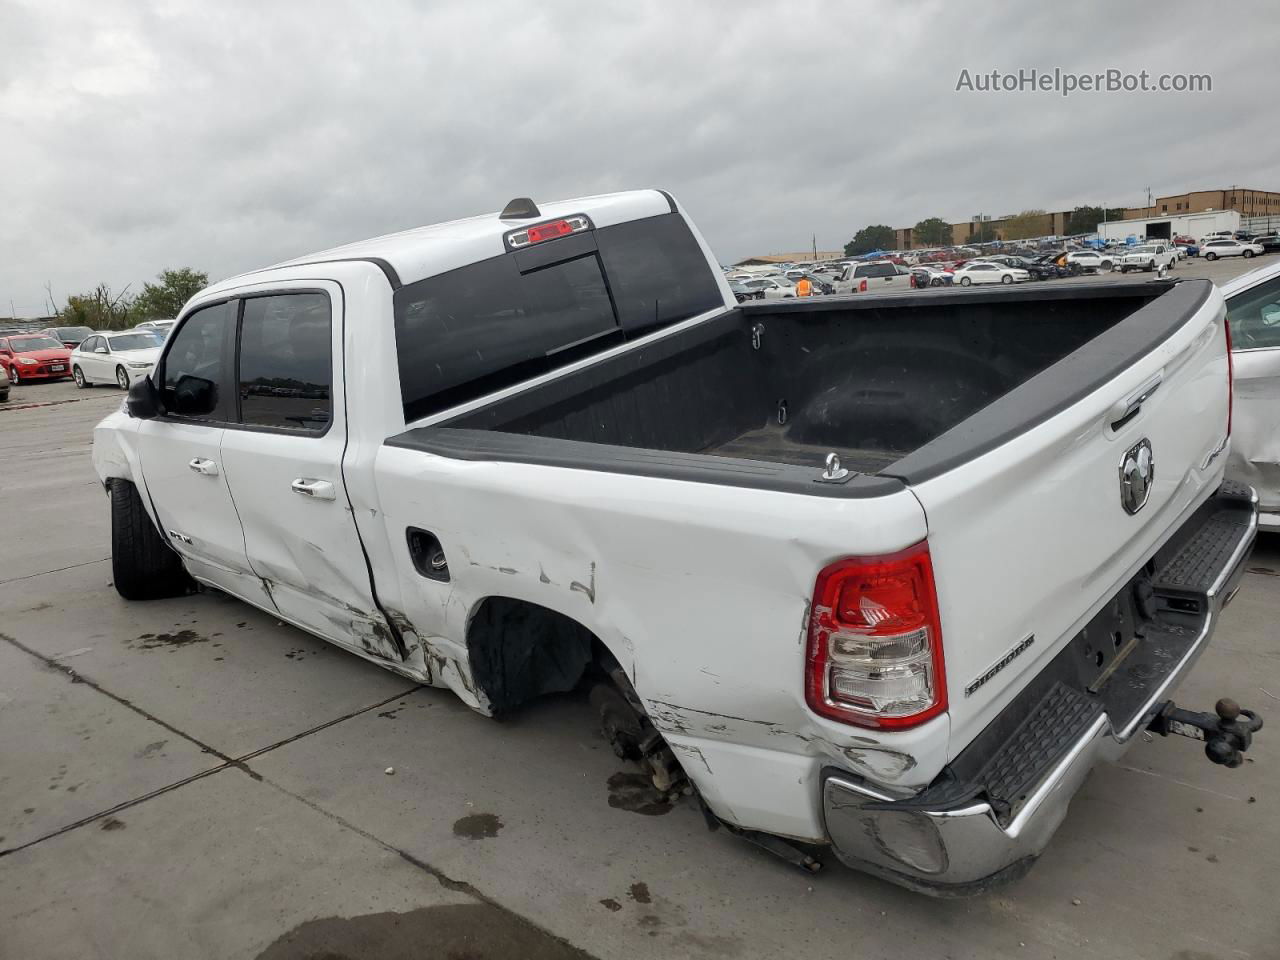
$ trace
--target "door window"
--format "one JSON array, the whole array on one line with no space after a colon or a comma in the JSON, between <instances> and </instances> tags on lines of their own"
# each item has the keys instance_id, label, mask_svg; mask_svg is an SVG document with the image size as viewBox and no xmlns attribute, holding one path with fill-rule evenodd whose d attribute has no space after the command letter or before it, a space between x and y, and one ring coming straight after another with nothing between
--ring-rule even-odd
<instances>
[{"instance_id":1,"label":"door window","mask_svg":"<svg viewBox=\"0 0 1280 960\"><path fill-rule=\"evenodd\" d=\"M332 376L331 309L328 295L312 292L254 297L244 300L239 339L238 386L241 422L247 425L323 433L332 420Z\"/></svg>"},{"instance_id":2,"label":"door window","mask_svg":"<svg viewBox=\"0 0 1280 960\"><path fill-rule=\"evenodd\" d=\"M1280 347L1280 276L1232 297L1228 304L1228 321L1231 330L1233 348L1237 350Z\"/></svg>"},{"instance_id":3,"label":"door window","mask_svg":"<svg viewBox=\"0 0 1280 960\"><path fill-rule=\"evenodd\" d=\"M171 341L163 359L163 371L160 379L162 402L167 413L183 417L209 419L215 416L225 384L223 363L226 340L234 319L234 302L226 302L198 310L188 317Z\"/></svg>"}]
</instances>

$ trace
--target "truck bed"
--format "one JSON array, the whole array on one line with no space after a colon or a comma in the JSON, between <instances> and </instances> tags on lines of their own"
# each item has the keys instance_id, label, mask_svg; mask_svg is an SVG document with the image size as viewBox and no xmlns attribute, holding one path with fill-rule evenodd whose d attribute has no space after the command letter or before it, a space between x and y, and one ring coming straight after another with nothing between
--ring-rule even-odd
<instances>
[{"instance_id":1,"label":"truck bed","mask_svg":"<svg viewBox=\"0 0 1280 960\"><path fill-rule=\"evenodd\" d=\"M831 495L812 486L830 452L856 475L842 495L874 492L873 477L912 481L1014 435L1084 395L1160 342L1204 299L1199 285L1144 282L1023 287L976 291L924 291L910 296L862 296L751 304L614 353L427 427L410 431L393 442L475 459L511 459L647 473Z\"/></svg>"}]
</instances>

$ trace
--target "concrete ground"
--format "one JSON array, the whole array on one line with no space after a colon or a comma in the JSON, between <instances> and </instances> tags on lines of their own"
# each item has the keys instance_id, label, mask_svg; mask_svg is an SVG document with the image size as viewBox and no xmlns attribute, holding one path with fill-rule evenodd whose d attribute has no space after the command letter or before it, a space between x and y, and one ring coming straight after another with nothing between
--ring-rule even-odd
<instances>
[{"instance_id":1,"label":"concrete ground","mask_svg":"<svg viewBox=\"0 0 1280 960\"><path fill-rule=\"evenodd\" d=\"M0 413L0 873L0 958L318 958L677 957L1094 958L1214 960L1280 957L1274 878L1280 871L1280 732L1263 730L1246 764L1235 771L1209 765L1191 741L1158 739L1093 772L1040 864L1018 885L972 901L932 901L832 864L818 876L804 875L722 831L709 833L696 809L629 803L626 769L597 734L588 705L577 695L549 699L501 724L475 715L445 691L420 688L216 593L128 605L111 588L106 502L87 456L92 425L122 399L119 391L56 385L20 386ZM1210 648L1177 698L1202 709L1224 694L1280 718L1280 541L1264 538Z\"/></svg>"}]
</instances>

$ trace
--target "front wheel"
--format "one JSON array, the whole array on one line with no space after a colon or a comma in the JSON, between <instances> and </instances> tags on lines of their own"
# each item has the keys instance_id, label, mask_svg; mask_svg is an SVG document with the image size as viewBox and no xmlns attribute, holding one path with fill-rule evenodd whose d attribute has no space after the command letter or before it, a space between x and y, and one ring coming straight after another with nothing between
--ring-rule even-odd
<instances>
[{"instance_id":1,"label":"front wheel","mask_svg":"<svg viewBox=\"0 0 1280 960\"><path fill-rule=\"evenodd\" d=\"M1242 252L1245 259L1250 259L1256 254L1251 250L1246 250Z\"/></svg>"},{"instance_id":2,"label":"front wheel","mask_svg":"<svg viewBox=\"0 0 1280 960\"><path fill-rule=\"evenodd\" d=\"M1013 277L1007 274L1002 276L1001 283L1004 285L1011 285L1014 281Z\"/></svg>"},{"instance_id":3,"label":"front wheel","mask_svg":"<svg viewBox=\"0 0 1280 960\"><path fill-rule=\"evenodd\" d=\"M968 277L962 277L959 282L961 286L966 287L970 286L972 280Z\"/></svg>"},{"instance_id":4,"label":"front wheel","mask_svg":"<svg viewBox=\"0 0 1280 960\"><path fill-rule=\"evenodd\" d=\"M1103 260L1100 265L1100 272L1111 273L1114 269L1114 262L1109 260Z\"/></svg>"},{"instance_id":5,"label":"front wheel","mask_svg":"<svg viewBox=\"0 0 1280 960\"><path fill-rule=\"evenodd\" d=\"M128 374L122 366L118 366L116 370L116 381L121 390L127 391L129 389L130 383Z\"/></svg>"},{"instance_id":6,"label":"front wheel","mask_svg":"<svg viewBox=\"0 0 1280 960\"><path fill-rule=\"evenodd\" d=\"M21 378L16 364L15 364L8 367L8 379L12 385L17 386L21 384Z\"/></svg>"},{"instance_id":7,"label":"front wheel","mask_svg":"<svg viewBox=\"0 0 1280 960\"><path fill-rule=\"evenodd\" d=\"M86 389L94 386L85 377L80 367L77 365L73 367L72 377L78 389Z\"/></svg>"},{"instance_id":8,"label":"front wheel","mask_svg":"<svg viewBox=\"0 0 1280 960\"><path fill-rule=\"evenodd\" d=\"M133 483L118 478L110 481L111 516L112 572L115 589L125 600L146 600L185 595L193 585L178 556L168 545L152 522Z\"/></svg>"}]
</instances>

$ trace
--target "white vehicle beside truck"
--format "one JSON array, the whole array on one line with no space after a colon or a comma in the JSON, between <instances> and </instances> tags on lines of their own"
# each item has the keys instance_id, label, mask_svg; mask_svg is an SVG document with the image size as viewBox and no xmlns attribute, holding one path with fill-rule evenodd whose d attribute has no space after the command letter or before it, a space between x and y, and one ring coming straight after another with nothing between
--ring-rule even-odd
<instances>
[{"instance_id":1,"label":"white vehicle beside truck","mask_svg":"<svg viewBox=\"0 0 1280 960\"><path fill-rule=\"evenodd\" d=\"M94 432L93 461L111 502L113 582L132 601L215 587L392 671L452 691L477 712L502 717L545 694L589 686L604 735L663 791L688 792L716 824L812 870L823 847L847 864L933 894L970 894L1022 875L1045 847L1091 767L1124 753L1145 730L1198 737L1214 762L1237 766L1260 720L1225 700L1215 714L1178 709L1169 698L1206 646L1243 573L1258 521L1251 489L1224 481L1232 392L1222 297L1208 281L1017 287L736 304L705 242L668 193L639 191L547 204L518 199L498 213L353 244L216 283L184 307L155 369Z\"/></svg>"},{"instance_id":2,"label":"white vehicle beside truck","mask_svg":"<svg viewBox=\"0 0 1280 960\"><path fill-rule=\"evenodd\" d=\"M1164 243L1147 243L1129 248L1119 254L1116 265L1123 274L1132 270L1155 271L1173 269L1176 265L1178 257L1176 250Z\"/></svg>"}]
</instances>

